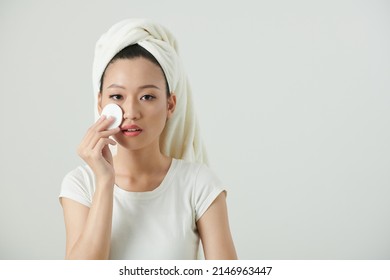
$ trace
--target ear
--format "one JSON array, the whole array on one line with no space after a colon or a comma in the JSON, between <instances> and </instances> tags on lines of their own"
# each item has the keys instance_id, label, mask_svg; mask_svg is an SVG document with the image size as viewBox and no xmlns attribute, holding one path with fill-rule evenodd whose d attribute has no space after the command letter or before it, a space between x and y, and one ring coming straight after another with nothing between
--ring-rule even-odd
<instances>
[{"instance_id":1,"label":"ear","mask_svg":"<svg viewBox=\"0 0 390 280\"><path fill-rule=\"evenodd\" d=\"M171 118L172 115L175 110L176 106L176 95L173 93L172 92L170 96L169 96L167 104L168 104L167 119Z\"/></svg>"},{"instance_id":2,"label":"ear","mask_svg":"<svg viewBox=\"0 0 390 280\"><path fill-rule=\"evenodd\" d=\"M97 106L99 114L100 115L102 111L102 105L101 107L102 99L102 94L100 91L98 94L98 99Z\"/></svg>"}]
</instances>

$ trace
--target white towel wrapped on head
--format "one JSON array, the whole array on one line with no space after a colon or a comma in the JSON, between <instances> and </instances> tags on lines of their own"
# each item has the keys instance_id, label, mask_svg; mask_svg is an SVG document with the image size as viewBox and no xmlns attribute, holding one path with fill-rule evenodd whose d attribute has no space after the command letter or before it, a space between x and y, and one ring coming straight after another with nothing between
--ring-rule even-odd
<instances>
[{"instance_id":1,"label":"white towel wrapped on head","mask_svg":"<svg viewBox=\"0 0 390 280\"><path fill-rule=\"evenodd\" d=\"M128 19L120 22L111 27L106 33L101 36L96 45L93 67L93 83L95 103L95 119L99 117L97 108L98 96L100 89L100 81L106 67L113 57L121 50L130 45L137 44L143 47L154 56L161 66L167 79L168 85L171 93L175 94L177 99L176 108L172 116L168 121L164 130L161 136L160 143L161 151L168 156L207 164L207 157L203 143L200 137L199 127L194 108L189 84L181 62L178 53L176 40L170 32L162 26L146 19Z\"/></svg>"}]
</instances>

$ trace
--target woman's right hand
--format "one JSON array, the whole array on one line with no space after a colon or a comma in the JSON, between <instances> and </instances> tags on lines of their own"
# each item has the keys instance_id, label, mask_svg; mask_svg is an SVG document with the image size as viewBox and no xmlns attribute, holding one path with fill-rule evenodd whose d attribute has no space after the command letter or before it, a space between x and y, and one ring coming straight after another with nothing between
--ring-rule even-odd
<instances>
[{"instance_id":1,"label":"woman's right hand","mask_svg":"<svg viewBox=\"0 0 390 280\"><path fill-rule=\"evenodd\" d=\"M107 130L110 124L114 121L113 117L106 118L103 114L97 121L96 123L89 128L85 136L79 146L77 150L78 155L91 167L95 175L96 179L109 185L113 186L115 182L115 173L113 165L113 160L109 145L116 145L115 141L109 137L114 135L120 131L119 127L113 129Z\"/></svg>"}]
</instances>

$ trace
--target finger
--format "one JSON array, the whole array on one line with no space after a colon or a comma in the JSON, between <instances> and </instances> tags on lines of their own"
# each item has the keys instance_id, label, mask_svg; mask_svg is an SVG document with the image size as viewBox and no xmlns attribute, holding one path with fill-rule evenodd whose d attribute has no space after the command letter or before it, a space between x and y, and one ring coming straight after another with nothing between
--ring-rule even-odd
<instances>
[{"instance_id":1,"label":"finger","mask_svg":"<svg viewBox=\"0 0 390 280\"><path fill-rule=\"evenodd\" d=\"M111 130L112 129L108 129L110 125L114 123L115 119L115 117L111 116L106 117L108 118L102 119L104 120L96 124L98 125L96 126L99 131Z\"/></svg>"},{"instance_id":2,"label":"finger","mask_svg":"<svg viewBox=\"0 0 390 280\"><path fill-rule=\"evenodd\" d=\"M107 130L108 127L114 122L115 118L111 116L107 117L104 115L103 115L99 117L99 119L91 126L90 126L87 132L88 133L93 133Z\"/></svg>"},{"instance_id":3,"label":"finger","mask_svg":"<svg viewBox=\"0 0 390 280\"><path fill-rule=\"evenodd\" d=\"M92 146L93 147L98 139L101 137L105 138L113 135L119 132L120 128L119 127L107 130L106 128L114 121L114 119L109 117L107 120L104 115L99 118L97 122L89 128L82 142L88 143L92 141L94 142ZM95 138L95 141L91 140Z\"/></svg>"},{"instance_id":4,"label":"finger","mask_svg":"<svg viewBox=\"0 0 390 280\"><path fill-rule=\"evenodd\" d=\"M103 147L102 151L102 155L106 160L108 162L112 165L113 165L113 159L112 154L108 145L107 145Z\"/></svg>"},{"instance_id":5,"label":"finger","mask_svg":"<svg viewBox=\"0 0 390 280\"><path fill-rule=\"evenodd\" d=\"M103 158L102 151L104 147L105 146L110 144L111 142L112 144L112 140L107 138L103 138L99 140L94 149L91 149L87 148L83 151L82 156L82 158L88 162L94 162L99 161Z\"/></svg>"},{"instance_id":6,"label":"finger","mask_svg":"<svg viewBox=\"0 0 390 280\"><path fill-rule=\"evenodd\" d=\"M116 128L114 129L105 131L97 132L89 139L89 143L87 144L87 148L92 149L90 150L94 149L100 139L109 139L109 137L114 135L120 131L120 128ZM115 142L114 142L115 144L117 143Z\"/></svg>"},{"instance_id":7,"label":"finger","mask_svg":"<svg viewBox=\"0 0 390 280\"><path fill-rule=\"evenodd\" d=\"M121 131L119 127L108 130L98 131L94 132L96 133L91 133L91 138L107 138L116 134Z\"/></svg>"},{"instance_id":8,"label":"finger","mask_svg":"<svg viewBox=\"0 0 390 280\"><path fill-rule=\"evenodd\" d=\"M114 135L120 131L119 127L107 130L106 129L114 120L114 118L106 118L106 116L102 115L96 122L96 123L91 126L82 140L77 150L77 153L81 156L84 152L82 151L88 150L92 150L96 145L100 138L107 138Z\"/></svg>"},{"instance_id":9,"label":"finger","mask_svg":"<svg viewBox=\"0 0 390 280\"><path fill-rule=\"evenodd\" d=\"M82 143L90 143L90 142L93 137L99 130L98 128L106 118L106 117L107 116L103 115L98 118L98 119L93 125L89 127L84 137L81 142Z\"/></svg>"},{"instance_id":10,"label":"finger","mask_svg":"<svg viewBox=\"0 0 390 280\"><path fill-rule=\"evenodd\" d=\"M96 157L102 156L104 155L103 151L106 146L108 148L110 144L112 145L116 145L116 143L113 139L107 138L101 138L98 142L93 150L93 154L94 153ZM107 153L107 150L105 150L105 153Z\"/></svg>"}]
</instances>

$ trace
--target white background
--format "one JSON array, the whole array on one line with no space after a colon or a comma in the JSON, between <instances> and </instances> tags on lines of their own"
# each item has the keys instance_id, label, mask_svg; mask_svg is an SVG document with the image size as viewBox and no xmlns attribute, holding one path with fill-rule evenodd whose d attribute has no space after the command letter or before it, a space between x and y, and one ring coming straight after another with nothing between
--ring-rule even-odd
<instances>
[{"instance_id":1,"label":"white background","mask_svg":"<svg viewBox=\"0 0 390 280\"><path fill-rule=\"evenodd\" d=\"M86 130L93 123L92 64L94 45L99 36L117 21L131 17L145 17L153 19L169 28L179 41L180 53L192 86L204 140L208 148L212 168L229 187L228 202L231 226L238 254L241 259L390 259L390 132L390 2L376 0L280 1L152 1L148 0L128 1L25 1L1 0L0 5L0 165L0 259L60 259L64 257L65 237L62 210L57 199L62 178L67 172L82 163L75 151Z\"/></svg>"}]
</instances>

